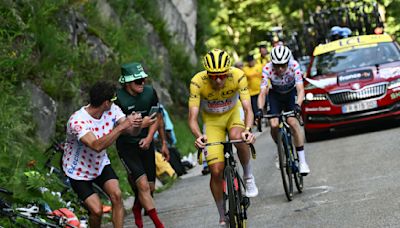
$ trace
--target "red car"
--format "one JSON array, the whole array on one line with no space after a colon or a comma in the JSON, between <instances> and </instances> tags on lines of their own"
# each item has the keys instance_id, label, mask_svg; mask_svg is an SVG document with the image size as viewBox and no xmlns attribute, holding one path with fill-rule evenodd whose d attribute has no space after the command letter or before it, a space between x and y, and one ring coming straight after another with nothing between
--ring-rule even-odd
<instances>
[{"instance_id":1,"label":"red car","mask_svg":"<svg viewBox=\"0 0 400 228\"><path fill-rule=\"evenodd\" d=\"M353 124L383 118L400 118L400 46L388 35L365 35L346 38L315 47L307 72L304 84L305 88L305 99L302 106L305 133L307 141L314 141L322 132Z\"/></svg>"}]
</instances>

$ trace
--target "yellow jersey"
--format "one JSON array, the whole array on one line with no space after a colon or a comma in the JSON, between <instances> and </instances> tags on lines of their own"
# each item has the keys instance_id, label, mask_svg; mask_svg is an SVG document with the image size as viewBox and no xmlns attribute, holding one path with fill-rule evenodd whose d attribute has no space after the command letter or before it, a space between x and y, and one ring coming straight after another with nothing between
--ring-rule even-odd
<instances>
[{"instance_id":1,"label":"yellow jersey","mask_svg":"<svg viewBox=\"0 0 400 228\"><path fill-rule=\"evenodd\" d=\"M261 68L266 64L269 62L270 62L270 58L268 54L264 57L261 56L261 55L256 59L256 63L261 66Z\"/></svg>"},{"instance_id":2,"label":"yellow jersey","mask_svg":"<svg viewBox=\"0 0 400 228\"><path fill-rule=\"evenodd\" d=\"M220 113L225 113L234 108L240 97L240 100L250 100L250 98L246 76L245 76L243 71L235 67L231 67L229 74L222 89L214 89L211 84L206 71L202 71L196 74L192 79L190 85L189 107L199 107L206 113L211 113L215 114Z\"/></svg>"},{"instance_id":3,"label":"yellow jersey","mask_svg":"<svg viewBox=\"0 0 400 228\"><path fill-rule=\"evenodd\" d=\"M247 78L248 83L248 87L250 96L252 96L256 95L260 93L260 87L262 79L262 66L258 64L255 64L255 65L251 67L249 66L244 66L243 69L244 73Z\"/></svg>"}]
</instances>

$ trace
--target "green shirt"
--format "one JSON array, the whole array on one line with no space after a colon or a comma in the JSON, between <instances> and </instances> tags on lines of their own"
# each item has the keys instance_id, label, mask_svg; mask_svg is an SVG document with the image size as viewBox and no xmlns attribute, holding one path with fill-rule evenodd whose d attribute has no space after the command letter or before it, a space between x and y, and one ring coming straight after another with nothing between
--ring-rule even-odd
<instances>
[{"instance_id":1,"label":"green shirt","mask_svg":"<svg viewBox=\"0 0 400 228\"><path fill-rule=\"evenodd\" d=\"M123 88L117 90L117 99L115 102L122 110L124 114L128 115L132 113L133 111L142 113L142 117L148 116L151 106L159 106L157 94L151 85L145 85L143 92L134 96L130 94ZM143 138L147 137L148 132L150 128L144 128L138 136L134 136L125 134L120 135L118 139L117 138L117 143L137 143Z\"/></svg>"}]
</instances>

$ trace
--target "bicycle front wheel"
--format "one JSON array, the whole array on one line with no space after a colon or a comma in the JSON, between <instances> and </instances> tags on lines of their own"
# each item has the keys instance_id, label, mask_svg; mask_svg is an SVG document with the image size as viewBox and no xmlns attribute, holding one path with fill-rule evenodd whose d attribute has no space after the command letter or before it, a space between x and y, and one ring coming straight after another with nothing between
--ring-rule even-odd
<instances>
[{"instance_id":1,"label":"bicycle front wheel","mask_svg":"<svg viewBox=\"0 0 400 228\"><path fill-rule=\"evenodd\" d=\"M288 150L288 146L287 139L284 134L284 133L280 132L278 135L278 151L280 168L282 179L284 189L286 197L290 202L293 198L293 184L292 171L290 161L287 156L289 151Z\"/></svg>"},{"instance_id":2,"label":"bicycle front wheel","mask_svg":"<svg viewBox=\"0 0 400 228\"><path fill-rule=\"evenodd\" d=\"M299 160L297 152L298 151L292 150L293 154L294 160L295 172L293 174L296 186L297 189L299 193L302 193L303 189L303 177L300 173L299 166ZM292 148L296 148L294 147L292 146Z\"/></svg>"},{"instance_id":3,"label":"bicycle front wheel","mask_svg":"<svg viewBox=\"0 0 400 228\"><path fill-rule=\"evenodd\" d=\"M238 223L237 222L238 217L237 210L240 205L240 204L237 199L236 195L234 179L235 177L232 167L227 166L229 167L225 167L224 175L225 175L226 186L228 197L227 196L228 202L228 212L227 212L229 219L229 223L231 228L236 228Z\"/></svg>"}]
</instances>

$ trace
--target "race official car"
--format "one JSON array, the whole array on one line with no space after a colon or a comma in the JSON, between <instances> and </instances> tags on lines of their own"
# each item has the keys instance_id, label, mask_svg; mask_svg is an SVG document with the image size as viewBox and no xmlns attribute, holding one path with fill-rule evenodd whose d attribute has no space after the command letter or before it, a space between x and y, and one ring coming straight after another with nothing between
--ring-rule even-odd
<instances>
[{"instance_id":1,"label":"race official car","mask_svg":"<svg viewBox=\"0 0 400 228\"><path fill-rule=\"evenodd\" d=\"M314 49L310 64L308 68L304 84L305 88L305 99L302 106L305 133L307 142L315 140L322 132L362 122L384 118L400 118L400 46L388 35L368 35L356 36L335 41L318 46Z\"/></svg>"}]
</instances>

